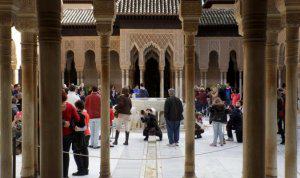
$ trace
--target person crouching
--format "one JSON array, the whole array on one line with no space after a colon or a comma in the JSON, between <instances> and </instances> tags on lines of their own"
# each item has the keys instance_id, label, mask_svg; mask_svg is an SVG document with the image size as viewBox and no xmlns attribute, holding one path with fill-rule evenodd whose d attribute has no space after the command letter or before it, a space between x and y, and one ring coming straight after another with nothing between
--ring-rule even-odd
<instances>
[{"instance_id":1,"label":"person crouching","mask_svg":"<svg viewBox=\"0 0 300 178\"><path fill-rule=\"evenodd\" d=\"M151 109L147 109L146 112L143 110L141 111L141 115L142 115L141 119L143 123L146 123L146 127L144 128L143 135L145 136L144 140L147 141L148 141L149 135L154 135L158 136L160 141L162 140L162 132L158 125L158 123L155 115L153 114Z\"/></svg>"},{"instance_id":2,"label":"person crouching","mask_svg":"<svg viewBox=\"0 0 300 178\"><path fill-rule=\"evenodd\" d=\"M71 175L75 176L79 176L88 175L88 146L86 140L85 132L87 129L86 120L86 116L83 112L84 108L84 102L80 100L79 99L76 103L75 101L75 106L77 109L78 114L80 118L80 123L83 123L79 126L75 125L74 141L72 147L74 154L74 158L77 166L77 170L79 170Z\"/></svg>"},{"instance_id":3,"label":"person crouching","mask_svg":"<svg viewBox=\"0 0 300 178\"><path fill-rule=\"evenodd\" d=\"M195 133L196 139L201 138L202 138L201 134L204 133L204 130L202 118L203 116L201 112L196 112L195 115L195 121L196 119L195 126Z\"/></svg>"}]
</instances>

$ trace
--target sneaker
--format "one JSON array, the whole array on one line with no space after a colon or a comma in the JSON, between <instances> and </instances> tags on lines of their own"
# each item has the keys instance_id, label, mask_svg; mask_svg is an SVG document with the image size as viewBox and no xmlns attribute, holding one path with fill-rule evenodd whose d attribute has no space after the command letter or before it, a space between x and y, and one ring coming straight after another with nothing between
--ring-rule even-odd
<instances>
[{"instance_id":1,"label":"sneaker","mask_svg":"<svg viewBox=\"0 0 300 178\"><path fill-rule=\"evenodd\" d=\"M99 146L95 146L97 147L93 147L93 149L99 149L101 147Z\"/></svg>"},{"instance_id":2,"label":"sneaker","mask_svg":"<svg viewBox=\"0 0 300 178\"><path fill-rule=\"evenodd\" d=\"M210 146L215 147L217 147L217 144L211 143Z\"/></svg>"},{"instance_id":3,"label":"sneaker","mask_svg":"<svg viewBox=\"0 0 300 178\"><path fill-rule=\"evenodd\" d=\"M167 146L171 147L175 147L177 145L173 144L167 144Z\"/></svg>"},{"instance_id":4,"label":"sneaker","mask_svg":"<svg viewBox=\"0 0 300 178\"><path fill-rule=\"evenodd\" d=\"M224 144L220 144L220 146L224 146Z\"/></svg>"},{"instance_id":5,"label":"sneaker","mask_svg":"<svg viewBox=\"0 0 300 178\"><path fill-rule=\"evenodd\" d=\"M226 141L234 141L234 139L233 138L230 138L226 139Z\"/></svg>"},{"instance_id":6,"label":"sneaker","mask_svg":"<svg viewBox=\"0 0 300 178\"><path fill-rule=\"evenodd\" d=\"M175 143L175 146L179 146L179 143Z\"/></svg>"},{"instance_id":7,"label":"sneaker","mask_svg":"<svg viewBox=\"0 0 300 178\"><path fill-rule=\"evenodd\" d=\"M110 147L114 147L115 146L111 143L110 142Z\"/></svg>"}]
</instances>

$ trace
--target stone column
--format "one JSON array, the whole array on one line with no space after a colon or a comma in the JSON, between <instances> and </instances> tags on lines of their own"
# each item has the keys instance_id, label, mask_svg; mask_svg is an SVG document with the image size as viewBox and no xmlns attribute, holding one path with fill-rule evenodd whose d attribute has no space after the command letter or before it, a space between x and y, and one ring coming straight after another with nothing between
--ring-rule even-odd
<instances>
[{"instance_id":1,"label":"stone column","mask_svg":"<svg viewBox=\"0 0 300 178\"><path fill-rule=\"evenodd\" d=\"M175 69L175 90L176 94L175 94L178 98L179 94L179 90L178 79L178 71L179 70Z\"/></svg>"},{"instance_id":2,"label":"stone column","mask_svg":"<svg viewBox=\"0 0 300 178\"><path fill-rule=\"evenodd\" d=\"M122 81L122 87L123 89L126 84L125 83L125 73L124 69L121 69Z\"/></svg>"},{"instance_id":3,"label":"stone column","mask_svg":"<svg viewBox=\"0 0 300 178\"><path fill-rule=\"evenodd\" d=\"M278 68L278 87L280 88L282 85L282 68L280 65Z\"/></svg>"},{"instance_id":4,"label":"stone column","mask_svg":"<svg viewBox=\"0 0 300 178\"><path fill-rule=\"evenodd\" d=\"M185 63L185 100L186 104L185 119L185 129L186 127L185 136L185 167L184 178L196 178L195 171L195 147L194 143L195 141L194 136L195 126L194 128L195 119L194 114L195 110L194 99L195 72L195 36L198 30L199 20L201 13L201 5L200 1L196 0L182 0L180 6L180 17L182 21L182 27L185 37L184 43Z\"/></svg>"},{"instance_id":5,"label":"stone column","mask_svg":"<svg viewBox=\"0 0 300 178\"><path fill-rule=\"evenodd\" d=\"M227 84L227 72L223 72L223 84Z\"/></svg>"},{"instance_id":6,"label":"stone column","mask_svg":"<svg viewBox=\"0 0 300 178\"><path fill-rule=\"evenodd\" d=\"M40 75L39 79L40 87L39 85L40 111L40 143L41 147L40 158L41 163L40 167L41 173L40 178L47 178L62 177L62 129L61 106L62 103L61 98L61 59L61 6L61 0L55 0L47 1L41 0L37 0L39 28L39 39L40 59L40 70L39 68Z\"/></svg>"},{"instance_id":7,"label":"stone column","mask_svg":"<svg viewBox=\"0 0 300 178\"><path fill-rule=\"evenodd\" d=\"M145 67L143 66L141 66L139 67L140 71L140 84L143 83L144 83L144 75Z\"/></svg>"},{"instance_id":8,"label":"stone column","mask_svg":"<svg viewBox=\"0 0 300 178\"><path fill-rule=\"evenodd\" d=\"M266 55L266 96L265 94L266 102L266 134L265 136L266 146L265 150L266 154L265 160L266 178L272 178L277 177L277 117L277 112L273 112L277 110L277 69L278 47L278 33L280 29L281 25L281 19L280 15L275 6L275 2L273 0L268 2L267 30Z\"/></svg>"},{"instance_id":9,"label":"stone column","mask_svg":"<svg viewBox=\"0 0 300 178\"><path fill-rule=\"evenodd\" d=\"M205 70L204 75L204 85L206 89L207 87L207 72Z\"/></svg>"},{"instance_id":10,"label":"stone column","mask_svg":"<svg viewBox=\"0 0 300 178\"><path fill-rule=\"evenodd\" d=\"M242 81L243 77L243 72L241 71L239 71L239 91L242 96L243 90L243 86L242 88L243 85L242 83L243 79Z\"/></svg>"},{"instance_id":11,"label":"stone column","mask_svg":"<svg viewBox=\"0 0 300 178\"><path fill-rule=\"evenodd\" d=\"M203 83L204 76L204 72L201 71L200 74L200 85L203 86L204 86L204 81Z\"/></svg>"},{"instance_id":12,"label":"stone column","mask_svg":"<svg viewBox=\"0 0 300 178\"><path fill-rule=\"evenodd\" d=\"M179 98L181 98L182 100L183 96L183 71L182 70L183 69L179 70ZM193 87L194 89L194 86Z\"/></svg>"},{"instance_id":13,"label":"stone column","mask_svg":"<svg viewBox=\"0 0 300 178\"><path fill-rule=\"evenodd\" d=\"M101 153L100 174L100 178L107 178L111 177L110 168L110 137L109 139L110 133L110 110L109 112L110 104L110 45L110 38L113 30L113 26L115 15L115 1L108 1L102 0L104 1L94 1L94 15L96 19L97 31L100 37L101 67L101 77L102 75L101 84L101 97L102 95L101 102ZM128 78L129 70L126 71Z\"/></svg>"},{"instance_id":14,"label":"stone column","mask_svg":"<svg viewBox=\"0 0 300 178\"><path fill-rule=\"evenodd\" d=\"M35 146L34 142L35 128L35 116L34 118L35 110L35 95L34 91L36 86L34 82L36 76L34 72L34 60L35 56L34 52L35 42L35 33L31 32L22 32L21 35L22 59L22 87L23 101L22 110L23 114L22 125L23 123L22 132L22 164L21 177L25 178L29 178L34 177L35 172L34 171Z\"/></svg>"},{"instance_id":15,"label":"stone column","mask_svg":"<svg viewBox=\"0 0 300 178\"><path fill-rule=\"evenodd\" d=\"M164 98L164 69L160 69L160 97L163 98Z\"/></svg>"},{"instance_id":16,"label":"stone column","mask_svg":"<svg viewBox=\"0 0 300 178\"><path fill-rule=\"evenodd\" d=\"M125 70L126 82L126 87L129 87L130 83L129 85L129 78L130 72L129 74L129 69L127 69Z\"/></svg>"},{"instance_id":17,"label":"stone column","mask_svg":"<svg viewBox=\"0 0 300 178\"><path fill-rule=\"evenodd\" d=\"M1 130L0 139L0 178L9 178L13 176L12 163L12 134L11 127L12 129L11 120L12 115L11 106L11 81L12 77L11 58L11 40L12 14L8 4L4 4L4 8L0 6L0 15L1 19L0 20L0 101L1 99L0 106L0 132Z\"/></svg>"},{"instance_id":18,"label":"stone column","mask_svg":"<svg viewBox=\"0 0 300 178\"><path fill-rule=\"evenodd\" d=\"M224 72L220 71L220 84L223 84L223 73Z\"/></svg>"},{"instance_id":19,"label":"stone column","mask_svg":"<svg viewBox=\"0 0 300 178\"><path fill-rule=\"evenodd\" d=\"M286 140L285 149L285 178L297 178L297 73L298 55L298 51L299 27L290 25L286 27L286 105L285 128L285 136Z\"/></svg>"},{"instance_id":20,"label":"stone column","mask_svg":"<svg viewBox=\"0 0 300 178\"><path fill-rule=\"evenodd\" d=\"M62 71L61 74L61 80L63 86L65 84L64 79L64 71Z\"/></svg>"},{"instance_id":21,"label":"stone column","mask_svg":"<svg viewBox=\"0 0 300 178\"><path fill-rule=\"evenodd\" d=\"M265 58L266 30L267 1L255 0L243 0L243 21L244 43L244 89L244 116L243 120L244 125L243 130L244 130L243 163L243 178L261 178L265 177L265 100L265 77L265 63L263 62ZM261 76L259 80L257 76Z\"/></svg>"}]
</instances>

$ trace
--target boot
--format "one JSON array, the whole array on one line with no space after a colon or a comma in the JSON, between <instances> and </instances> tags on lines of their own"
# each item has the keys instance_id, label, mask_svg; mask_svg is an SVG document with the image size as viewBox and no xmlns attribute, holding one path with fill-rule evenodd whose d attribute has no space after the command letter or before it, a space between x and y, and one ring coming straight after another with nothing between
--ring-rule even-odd
<instances>
[{"instance_id":1,"label":"boot","mask_svg":"<svg viewBox=\"0 0 300 178\"><path fill-rule=\"evenodd\" d=\"M124 143L122 144L124 145L128 145L129 133L130 132L125 132L126 134L126 139Z\"/></svg>"},{"instance_id":2,"label":"boot","mask_svg":"<svg viewBox=\"0 0 300 178\"><path fill-rule=\"evenodd\" d=\"M117 130L116 129L115 140L113 143L114 145L118 145L118 141L119 135L120 132Z\"/></svg>"}]
</instances>

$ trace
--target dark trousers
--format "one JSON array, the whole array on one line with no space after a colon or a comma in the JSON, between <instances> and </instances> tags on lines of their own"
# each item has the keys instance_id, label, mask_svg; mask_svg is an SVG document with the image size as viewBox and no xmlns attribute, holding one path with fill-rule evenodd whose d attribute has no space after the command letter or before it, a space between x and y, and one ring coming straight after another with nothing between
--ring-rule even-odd
<instances>
[{"instance_id":1,"label":"dark trousers","mask_svg":"<svg viewBox=\"0 0 300 178\"><path fill-rule=\"evenodd\" d=\"M155 135L157 136L161 139L159 140L162 140L162 132L159 127L157 128L153 127L151 128L147 127L143 130L143 134L146 138L147 140L149 137L149 135L153 134L151 135Z\"/></svg>"},{"instance_id":2,"label":"dark trousers","mask_svg":"<svg viewBox=\"0 0 300 178\"><path fill-rule=\"evenodd\" d=\"M172 121L166 120L167 130L168 137L169 141L169 145L170 144L178 143L179 141L180 124L180 121Z\"/></svg>"},{"instance_id":3,"label":"dark trousers","mask_svg":"<svg viewBox=\"0 0 300 178\"><path fill-rule=\"evenodd\" d=\"M74 159L76 163L78 172L81 172L88 173L89 160L88 153L89 155L88 149L88 145L90 136L85 136L85 145L79 149L75 147L73 147L74 157ZM78 155L79 154L81 155Z\"/></svg>"},{"instance_id":4,"label":"dark trousers","mask_svg":"<svg viewBox=\"0 0 300 178\"><path fill-rule=\"evenodd\" d=\"M71 147L71 145L73 141L73 135L71 134L72 135L63 136L63 151L65 152L69 152ZM68 176L69 162L69 153L63 153L63 177L67 177Z\"/></svg>"},{"instance_id":5,"label":"dark trousers","mask_svg":"<svg viewBox=\"0 0 300 178\"><path fill-rule=\"evenodd\" d=\"M229 138L233 138L232 129L233 131L233 126L229 121L226 126L227 134Z\"/></svg>"}]
</instances>

